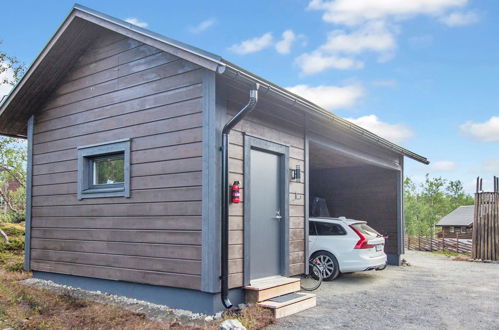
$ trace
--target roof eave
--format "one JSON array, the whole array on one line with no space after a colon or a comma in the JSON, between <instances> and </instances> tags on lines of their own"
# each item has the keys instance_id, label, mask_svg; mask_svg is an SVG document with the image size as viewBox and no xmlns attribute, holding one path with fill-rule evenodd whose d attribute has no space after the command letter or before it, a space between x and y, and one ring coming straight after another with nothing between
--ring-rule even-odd
<instances>
[{"instance_id":1,"label":"roof eave","mask_svg":"<svg viewBox=\"0 0 499 330\"><path fill-rule=\"evenodd\" d=\"M427 158L413 152L389 141L353 123L321 107L298 95L293 93L288 90L254 74L222 58L223 66L218 69L219 73L231 76L231 78L242 78L258 84L268 91L289 99L294 103L300 104L312 112L326 119L333 121L346 128L355 132L355 133L397 153L405 156L427 165L430 163Z\"/></svg>"}]
</instances>

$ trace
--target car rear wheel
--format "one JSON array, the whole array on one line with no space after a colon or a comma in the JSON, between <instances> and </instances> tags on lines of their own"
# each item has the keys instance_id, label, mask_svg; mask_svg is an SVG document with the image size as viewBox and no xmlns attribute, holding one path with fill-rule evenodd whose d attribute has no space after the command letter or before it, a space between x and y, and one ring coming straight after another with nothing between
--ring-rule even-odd
<instances>
[{"instance_id":1,"label":"car rear wheel","mask_svg":"<svg viewBox=\"0 0 499 330\"><path fill-rule=\"evenodd\" d=\"M338 262L335 256L327 251L320 251L315 253L312 257L313 261L318 261L319 266L322 270L323 280L328 281L334 280L339 274L339 267Z\"/></svg>"}]
</instances>

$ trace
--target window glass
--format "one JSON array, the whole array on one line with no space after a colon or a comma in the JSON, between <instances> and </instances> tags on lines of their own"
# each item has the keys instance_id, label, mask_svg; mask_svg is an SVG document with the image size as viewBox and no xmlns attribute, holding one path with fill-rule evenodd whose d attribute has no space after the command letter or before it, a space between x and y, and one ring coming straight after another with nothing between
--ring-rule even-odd
<instances>
[{"instance_id":1,"label":"window glass","mask_svg":"<svg viewBox=\"0 0 499 330\"><path fill-rule=\"evenodd\" d=\"M317 236L315 225L316 222L314 221L309 221L309 235L315 236L316 234Z\"/></svg>"},{"instance_id":2,"label":"window glass","mask_svg":"<svg viewBox=\"0 0 499 330\"><path fill-rule=\"evenodd\" d=\"M371 227L369 226L365 223L357 223L352 225L356 229L362 234L368 236L373 236L375 237L382 236L381 234Z\"/></svg>"},{"instance_id":3,"label":"window glass","mask_svg":"<svg viewBox=\"0 0 499 330\"><path fill-rule=\"evenodd\" d=\"M92 160L93 180L93 185L98 185L115 184L124 183L124 178L125 174L124 167L124 156L121 152L121 154L111 155L103 157L99 157Z\"/></svg>"},{"instance_id":4,"label":"window glass","mask_svg":"<svg viewBox=\"0 0 499 330\"><path fill-rule=\"evenodd\" d=\"M465 227L461 227L461 233L466 233L467 232L467 228Z\"/></svg>"},{"instance_id":5,"label":"window glass","mask_svg":"<svg viewBox=\"0 0 499 330\"><path fill-rule=\"evenodd\" d=\"M451 233L454 233L455 231L454 227L452 225L449 229L450 234Z\"/></svg>"},{"instance_id":6,"label":"window glass","mask_svg":"<svg viewBox=\"0 0 499 330\"><path fill-rule=\"evenodd\" d=\"M316 222L315 224L317 232L317 235L324 236L344 235L347 233L346 232L342 226L338 224L329 223L325 222Z\"/></svg>"}]
</instances>

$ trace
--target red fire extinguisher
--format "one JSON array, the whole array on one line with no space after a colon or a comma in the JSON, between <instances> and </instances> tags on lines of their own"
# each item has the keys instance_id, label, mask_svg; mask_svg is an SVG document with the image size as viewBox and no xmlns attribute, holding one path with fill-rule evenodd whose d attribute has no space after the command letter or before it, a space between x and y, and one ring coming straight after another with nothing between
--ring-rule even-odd
<instances>
[{"instance_id":1,"label":"red fire extinguisher","mask_svg":"<svg viewBox=\"0 0 499 330\"><path fill-rule=\"evenodd\" d=\"M240 201L240 192L239 181L234 181L231 191L232 191L232 203L239 203Z\"/></svg>"}]
</instances>

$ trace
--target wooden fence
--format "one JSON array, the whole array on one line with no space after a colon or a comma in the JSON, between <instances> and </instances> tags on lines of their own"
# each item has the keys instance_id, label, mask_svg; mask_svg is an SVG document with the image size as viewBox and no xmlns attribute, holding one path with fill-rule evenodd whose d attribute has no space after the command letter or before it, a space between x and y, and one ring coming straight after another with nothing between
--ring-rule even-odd
<instances>
[{"instance_id":1,"label":"wooden fence","mask_svg":"<svg viewBox=\"0 0 499 330\"><path fill-rule=\"evenodd\" d=\"M473 230L473 236L472 259L488 260L499 260L499 178L494 177L494 192L483 192L481 187L482 185L482 181L479 177L477 180L477 192L475 195L475 208Z\"/></svg>"},{"instance_id":2,"label":"wooden fence","mask_svg":"<svg viewBox=\"0 0 499 330\"><path fill-rule=\"evenodd\" d=\"M457 253L470 255L472 250L472 244L470 239L448 238L444 238L420 237L411 237L405 236L405 246L408 250L429 251L444 251Z\"/></svg>"}]
</instances>

